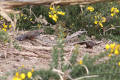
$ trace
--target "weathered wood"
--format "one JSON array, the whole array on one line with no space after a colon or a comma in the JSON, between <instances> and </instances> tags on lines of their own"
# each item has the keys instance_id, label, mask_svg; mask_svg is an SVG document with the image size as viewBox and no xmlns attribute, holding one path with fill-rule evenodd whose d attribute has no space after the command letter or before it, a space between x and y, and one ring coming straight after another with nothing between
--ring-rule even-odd
<instances>
[{"instance_id":1,"label":"weathered wood","mask_svg":"<svg viewBox=\"0 0 120 80\"><path fill-rule=\"evenodd\" d=\"M9 9L22 6L29 5L39 5L37 4L42 5L48 5L52 3L53 2L55 1L53 0L45 0L41 1L43 0L39 1L40 0L36 1L24 1L26 2L22 1L1 1L0 3L0 7L7 9Z\"/></svg>"},{"instance_id":2,"label":"weathered wood","mask_svg":"<svg viewBox=\"0 0 120 80\"><path fill-rule=\"evenodd\" d=\"M74 37L76 37L84 33L86 33L86 31L78 31L72 34L67 36L65 40L68 41Z\"/></svg>"},{"instance_id":3,"label":"weathered wood","mask_svg":"<svg viewBox=\"0 0 120 80\"><path fill-rule=\"evenodd\" d=\"M56 4L63 5L67 5L80 4L88 4L100 2L107 1L120 1L118 0L9 0L11 1L7 0L0 0L0 7L7 8L11 8L23 6L28 5L49 5L53 3Z\"/></svg>"}]
</instances>

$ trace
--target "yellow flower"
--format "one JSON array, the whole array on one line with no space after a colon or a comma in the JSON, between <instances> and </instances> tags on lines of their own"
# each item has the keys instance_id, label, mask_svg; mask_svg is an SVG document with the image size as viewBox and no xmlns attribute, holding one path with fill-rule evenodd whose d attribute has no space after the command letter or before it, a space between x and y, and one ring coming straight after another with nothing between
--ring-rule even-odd
<instances>
[{"instance_id":1,"label":"yellow flower","mask_svg":"<svg viewBox=\"0 0 120 80\"><path fill-rule=\"evenodd\" d=\"M13 27L11 26L13 25L9 25L9 28Z\"/></svg>"},{"instance_id":2,"label":"yellow flower","mask_svg":"<svg viewBox=\"0 0 120 80\"><path fill-rule=\"evenodd\" d=\"M34 69L32 68L31 72L34 72Z\"/></svg>"},{"instance_id":3,"label":"yellow flower","mask_svg":"<svg viewBox=\"0 0 120 80\"><path fill-rule=\"evenodd\" d=\"M52 17L52 19L56 22L58 18L58 17L55 13Z\"/></svg>"},{"instance_id":4,"label":"yellow flower","mask_svg":"<svg viewBox=\"0 0 120 80\"><path fill-rule=\"evenodd\" d=\"M111 53L107 55L110 57L113 55Z\"/></svg>"},{"instance_id":5,"label":"yellow flower","mask_svg":"<svg viewBox=\"0 0 120 80\"><path fill-rule=\"evenodd\" d=\"M114 49L115 47L115 43L111 44L110 45L111 49Z\"/></svg>"},{"instance_id":6,"label":"yellow flower","mask_svg":"<svg viewBox=\"0 0 120 80\"><path fill-rule=\"evenodd\" d=\"M102 17L102 22L106 22L106 18L104 17Z\"/></svg>"},{"instance_id":7,"label":"yellow flower","mask_svg":"<svg viewBox=\"0 0 120 80\"><path fill-rule=\"evenodd\" d=\"M58 13L60 15L65 15L65 12L59 11L56 10L60 7L58 5L57 8L55 8L52 6L50 6L50 12L48 12L50 18L51 18L56 22L58 19L58 15L57 17Z\"/></svg>"},{"instance_id":8,"label":"yellow flower","mask_svg":"<svg viewBox=\"0 0 120 80\"><path fill-rule=\"evenodd\" d=\"M52 18L56 23L57 19L57 18L54 17Z\"/></svg>"},{"instance_id":9,"label":"yellow flower","mask_svg":"<svg viewBox=\"0 0 120 80\"><path fill-rule=\"evenodd\" d=\"M56 14L52 15L57 19L58 19L58 16Z\"/></svg>"},{"instance_id":10,"label":"yellow flower","mask_svg":"<svg viewBox=\"0 0 120 80\"><path fill-rule=\"evenodd\" d=\"M116 13L111 13L112 18L115 14Z\"/></svg>"},{"instance_id":11,"label":"yellow flower","mask_svg":"<svg viewBox=\"0 0 120 80\"><path fill-rule=\"evenodd\" d=\"M114 54L117 55L119 54L119 52L116 48Z\"/></svg>"},{"instance_id":12,"label":"yellow flower","mask_svg":"<svg viewBox=\"0 0 120 80\"><path fill-rule=\"evenodd\" d=\"M50 10L54 10L55 9L51 6L50 5Z\"/></svg>"},{"instance_id":13,"label":"yellow flower","mask_svg":"<svg viewBox=\"0 0 120 80\"><path fill-rule=\"evenodd\" d=\"M116 12L119 13L119 10L117 8Z\"/></svg>"},{"instance_id":14,"label":"yellow flower","mask_svg":"<svg viewBox=\"0 0 120 80\"><path fill-rule=\"evenodd\" d=\"M99 23L100 27L103 27L103 25L100 21Z\"/></svg>"},{"instance_id":15,"label":"yellow flower","mask_svg":"<svg viewBox=\"0 0 120 80\"><path fill-rule=\"evenodd\" d=\"M81 60L80 59L79 64L83 64L83 61Z\"/></svg>"},{"instance_id":16,"label":"yellow flower","mask_svg":"<svg viewBox=\"0 0 120 80\"><path fill-rule=\"evenodd\" d=\"M65 15L65 12L59 11L56 13L60 15Z\"/></svg>"},{"instance_id":17,"label":"yellow flower","mask_svg":"<svg viewBox=\"0 0 120 80\"><path fill-rule=\"evenodd\" d=\"M14 76L12 80L23 80L20 78L15 76L15 78Z\"/></svg>"},{"instance_id":18,"label":"yellow flower","mask_svg":"<svg viewBox=\"0 0 120 80\"><path fill-rule=\"evenodd\" d=\"M108 43L106 46L106 50L110 49L110 47Z\"/></svg>"},{"instance_id":19,"label":"yellow flower","mask_svg":"<svg viewBox=\"0 0 120 80\"><path fill-rule=\"evenodd\" d=\"M19 76L19 72L16 72L15 76L18 77Z\"/></svg>"},{"instance_id":20,"label":"yellow flower","mask_svg":"<svg viewBox=\"0 0 120 80\"><path fill-rule=\"evenodd\" d=\"M23 73L21 73L20 77L21 79L25 79L25 74Z\"/></svg>"},{"instance_id":21,"label":"yellow flower","mask_svg":"<svg viewBox=\"0 0 120 80\"><path fill-rule=\"evenodd\" d=\"M111 10L112 13L114 11L114 7L112 7Z\"/></svg>"},{"instance_id":22,"label":"yellow flower","mask_svg":"<svg viewBox=\"0 0 120 80\"><path fill-rule=\"evenodd\" d=\"M7 26L4 22L3 27L6 28L7 28Z\"/></svg>"},{"instance_id":23,"label":"yellow flower","mask_svg":"<svg viewBox=\"0 0 120 80\"><path fill-rule=\"evenodd\" d=\"M119 11L117 8L113 7L111 8L111 12L116 13L120 12Z\"/></svg>"},{"instance_id":24,"label":"yellow flower","mask_svg":"<svg viewBox=\"0 0 120 80\"><path fill-rule=\"evenodd\" d=\"M94 24L98 24L98 21L94 21Z\"/></svg>"},{"instance_id":25,"label":"yellow flower","mask_svg":"<svg viewBox=\"0 0 120 80\"><path fill-rule=\"evenodd\" d=\"M120 66L120 62L118 62L119 67Z\"/></svg>"},{"instance_id":26,"label":"yellow flower","mask_svg":"<svg viewBox=\"0 0 120 80\"><path fill-rule=\"evenodd\" d=\"M52 18L52 15L49 15L50 18Z\"/></svg>"},{"instance_id":27,"label":"yellow flower","mask_svg":"<svg viewBox=\"0 0 120 80\"><path fill-rule=\"evenodd\" d=\"M27 17L24 17L24 19L27 19Z\"/></svg>"},{"instance_id":28,"label":"yellow flower","mask_svg":"<svg viewBox=\"0 0 120 80\"><path fill-rule=\"evenodd\" d=\"M119 49L120 47L119 43L118 45L115 46L116 49Z\"/></svg>"},{"instance_id":29,"label":"yellow flower","mask_svg":"<svg viewBox=\"0 0 120 80\"><path fill-rule=\"evenodd\" d=\"M91 6L90 6L86 9L92 12L94 11L94 8Z\"/></svg>"},{"instance_id":30,"label":"yellow flower","mask_svg":"<svg viewBox=\"0 0 120 80\"><path fill-rule=\"evenodd\" d=\"M32 21L32 18L30 18L30 21Z\"/></svg>"},{"instance_id":31,"label":"yellow flower","mask_svg":"<svg viewBox=\"0 0 120 80\"><path fill-rule=\"evenodd\" d=\"M114 8L114 13L119 13L119 10L116 8Z\"/></svg>"},{"instance_id":32,"label":"yellow flower","mask_svg":"<svg viewBox=\"0 0 120 80\"><path fill-rule=\"evenodd\" d=\"M115 51L112 49L111 48L110 53L113 53Z\"/></svg>"},{"instance_id":33,"label":"yellow flower","mask_svg":"<svg viewBox=\"0 0 120 80\"><path fill-rule=\"evenodd\" d=\"M49 15L51 15L51 12L48 12Z\"/></svg>"},{"instance_id":34,"label":"yellow flower","mask_svg":"<svg viewBox=\"0 0 120 80\"><path fill-rule=\"evenodd\" d=\"M4 25L4 28L7 28L7 25Z\"/></svg>"},{"instance_id":35,"label":"yellow flower","mask_svg":"<svg viewBox=\"0 0 120 80\"><path fill-rule=\"evenodd\" d=\"M118 13L119 13L119 10L117 8L113 7L111 9L111 16L113 16Z\"/></svg>"},{"instance_id":36,"label":"yellow flower","mask_svg":"<svg viewBox=\"0 0 120 80\"><path fill-rule=\"evenodd\" d=\"M28 78L31 78L32 76L32 72L28 72L27 74Z\"/></svg>"},{"instance_id":37,"label":"yellow flower","mask_svg":"<svg viewBox=\"0 0 120 80\"><path fill-rule=\"evenodd\" d=\"M8 29L2 28L2 30L6 32L7 30Z\"/></svg>"}]
</instances>

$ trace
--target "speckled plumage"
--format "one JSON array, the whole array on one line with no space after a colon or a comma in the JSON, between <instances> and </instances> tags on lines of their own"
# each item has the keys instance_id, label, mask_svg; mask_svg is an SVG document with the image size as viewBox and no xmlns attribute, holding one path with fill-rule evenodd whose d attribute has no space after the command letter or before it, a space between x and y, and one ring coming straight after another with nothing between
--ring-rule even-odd
<instances>
[{"instance_id":1,"label":"speckled plumage","mask_svg":"<svg viewBox=\"0 0 120 80\"><path fill-rule=\"evenodd\" d=\"M33 39L37 36L40 35L41 32L42 34L43 30L33 30L35 31L31 31L24 34L19 35L21 36L16 37L17 40L22 41L28 39L32 40Z\"/></svg>"}]
</instances>

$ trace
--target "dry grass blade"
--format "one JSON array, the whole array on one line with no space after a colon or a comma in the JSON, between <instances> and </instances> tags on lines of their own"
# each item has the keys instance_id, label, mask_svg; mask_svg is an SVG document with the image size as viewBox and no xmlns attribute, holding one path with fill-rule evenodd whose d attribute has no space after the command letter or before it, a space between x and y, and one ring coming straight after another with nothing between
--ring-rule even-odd
<instances>
[{"instance_id":1,"label":"dry grass blade","mask_svg":"<svg viewBox=\"0 0 120 80\"><path fill-rule=\"evenodd\" d=\"M85 76L78 78L72 80L81 80L87 78L92 78L99 77L99 75L93 75L89 76Z\"/></svg>"},{"instance_id":2,"label":"dry grass blade","mask_svg":"<svg viewBox=\"0 0 120 80\"><path fill-rule=\"evenodd\" d=\"M8 15L6 11L6 10L1 7L0 8L0 15L2 16L8 21L12 22L12 20ZM9 11L9 10L8 9L8 11Z\"/></svg>"}]
</instances>

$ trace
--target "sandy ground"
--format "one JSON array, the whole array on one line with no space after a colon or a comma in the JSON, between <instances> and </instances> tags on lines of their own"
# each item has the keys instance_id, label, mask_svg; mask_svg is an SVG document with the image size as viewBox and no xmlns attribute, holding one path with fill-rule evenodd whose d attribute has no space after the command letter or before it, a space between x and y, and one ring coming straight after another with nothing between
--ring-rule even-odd
<instances>
[{"instance_id":1,"label":"sandy ground","mask_svg":"<svg viewBox=\"0 0 120 80\"><path fill-rule=\"evenodd\" d=\"M24 65L25 68L28 69L32 69L34 66L34 69L38 69L42 68L47 69L49 68L49 65L51 61L51 56L52 46L55 45L56 41L56 36L52 35L41 35L39 36L38 37L38 38L32 41L30 40L19 41L15 41L15 43L19 46L21 50L17 49L13 47L8 47L9 44L4 45L0 45L0 76L3 75L4 75L9 72L11 72L17 69L21 66ZM81 57L86 54L94 55L98 55L99 53L104 51L105 49L104 50L106 42L107 41L103 41L99 44L94 46L93 49L89 49L84 47L87 45L78 45L80 46L79 49L79 56L78 60L80 60ZM65 46L65 57L68 58L69 58L71 54L73 49L74 49L74 46L69 46L71 45L67 44Z\"/></svg>"}]
</instances>

